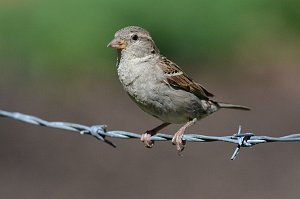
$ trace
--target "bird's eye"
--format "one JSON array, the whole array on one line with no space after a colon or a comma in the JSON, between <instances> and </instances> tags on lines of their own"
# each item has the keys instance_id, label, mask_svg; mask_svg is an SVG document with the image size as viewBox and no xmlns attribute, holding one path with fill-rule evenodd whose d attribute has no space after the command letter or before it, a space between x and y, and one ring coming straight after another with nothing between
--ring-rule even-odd
<instances>
[{"instance_id":1,"label":"bird's eye","mask_svg":"<svg viewBox=\"0 0 300 199\"><path fill-rule=\"evenodd\" d=\"M138 37L135 33L132 37L132 39L136 41L137 39L138 41Z\"/></svg>"}]
</instances>

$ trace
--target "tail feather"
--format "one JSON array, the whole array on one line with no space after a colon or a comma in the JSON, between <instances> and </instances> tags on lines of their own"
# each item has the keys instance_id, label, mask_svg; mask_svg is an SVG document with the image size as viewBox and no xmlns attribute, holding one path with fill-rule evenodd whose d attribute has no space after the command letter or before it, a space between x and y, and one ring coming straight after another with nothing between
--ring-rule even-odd
<instances>
[{"instance_id":1,"label":"tail feather","mask_svg":"<svg viewBox=\"0 0 300 199\"><path fill-rule=\"evenodd\" d=\"M231 109L244 110L248 111L251 110L250 108L245 106L239 105L230 104L228 103L216 102L217 106L220 108L227 108Z\"/></svg>"}]
</instances>

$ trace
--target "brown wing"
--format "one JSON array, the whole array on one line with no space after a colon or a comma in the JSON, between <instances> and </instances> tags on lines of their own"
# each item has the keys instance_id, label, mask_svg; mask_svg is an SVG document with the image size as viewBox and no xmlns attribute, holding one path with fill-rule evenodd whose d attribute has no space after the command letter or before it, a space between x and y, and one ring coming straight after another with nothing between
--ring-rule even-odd
<instances>
[{"instance_id":1,"label":"brown wing","mask_svg":"<svg viewBox=\"0 0 300 199\"><path fill-rule=\"evenodd\" d=\"M160 63L159 63L164 72L167 79L168 84L177 89L181 89L192 93L201 99L208 99L208 97L213 97L214 95L208 91L202 86L198 83L194 81L183 72L180 67L176 65L176 64L169 60L165 57L161 57Z\"/></svg>"}]
</instances>

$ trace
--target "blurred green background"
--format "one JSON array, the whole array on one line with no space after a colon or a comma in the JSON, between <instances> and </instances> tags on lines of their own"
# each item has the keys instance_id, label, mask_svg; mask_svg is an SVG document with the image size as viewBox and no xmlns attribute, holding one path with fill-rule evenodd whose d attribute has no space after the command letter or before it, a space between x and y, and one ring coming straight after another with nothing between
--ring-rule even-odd
<instances>
[{"instance_id":1,"label":"blurred green background","mask_svg":"<svg viewBox=\"0 0 300 199\"><path fill-rule=\"evenodd\" d=\"M115 55L112 50L106 48L107 43L112 39L114 32L123 27L130 25L139 25L150 31L162 53L183 65L196 67L200 69L223 71L239 66L256 70L257 63L265 63L265 66L284 60L291 64L299 59L300 37L300 2L291 0L221 0L217 1L201 0L179 1L170 2L165 0L141 1L135 0L119 1L113 0L109 1L97 0L54 0L50 1L42 0L1 0L0 5L0 60L1 68L9 68L13 67L26 73L36 75L54 73L65 73L69 71L93 70L100 73L109 74L114 70Z\"/></svg>"},{"instance_id":2,"label":"blurred green background","mask_svg":"<svg viewBox=\"0 0 300 199\"><path fill-rule=\"evenodd\" d=\"M140 110L129 98L123 90L116 73L116 51L106 47L117 30L129 25L140 25L151 33L162 53L173 61L216 96L214 100L246 105L253 109L249 112L222 110L204 119L188 129L187 133L222 136L235 134L240 124L246 132L250 131L258 135L281 136L300 132L300 0L201 0L179 1L154 0L148 1L128 0L124 1L108 0L0 0L0 109L34 115L50 121L67 121L89 125L106 124L109 130L121 130L142 133L160 124L158 120ZM93 138L58 130L21 123L0 117L0 198L41 198L45 199L60 198L74 199L91 198L151 199L156 198L175 199L179 198L236 199L270 198L274 199L299 198L300 192L299 186L300 174L299 143L263 144L250 148L243 148L235 161L228 160L236 146L226 143L188 143L182 157L178 157L174 146L167 142L157 142L152 150L145 148L139 140L110 139L119 147L114 149ZM181 125L170 125L162 133L175 133Z\"/></svg>"}]
</instances>

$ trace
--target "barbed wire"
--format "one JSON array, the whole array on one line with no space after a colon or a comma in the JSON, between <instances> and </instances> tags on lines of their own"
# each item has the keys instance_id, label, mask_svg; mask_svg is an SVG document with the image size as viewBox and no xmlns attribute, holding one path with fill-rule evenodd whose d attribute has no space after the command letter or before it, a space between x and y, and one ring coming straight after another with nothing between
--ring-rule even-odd
<instances>
[{"instance_id":1,"label":"barbed wire","mask_svg":"<svg viewBox=\"0 0 300 199\"><path fill-rule=\"evenodd\" d=\"M36 125L53 128L61 129L73 132L77 132L83 135L90 135L108 144L113 147L117 146L109 140L107 140L107 137L129 139L140 139L141 135L140 134L124 131L117 130L113 131L107 131L107 125L98 125L88 126L80 124L65 122L50 122L37 117L16 112L11 112L0 110L0 117L4 117ZM249 132L242 133L242 129L240 125L238 131L238 132L230 136L211 136L195 134L186 134L183 136L183 140L191 142L210 142L221 141L236 144L237 146L231 157L231 160L234 160L237 156L241 147L251 147L257 144L272 142L296 142L300 141L300 134L293 134L285 136L279 137L261 136L257 136L253 133ZM161 134L159 133L151 137L151 141L167 141L172 140L173 135L165 134Z\"/></svg>"}]
</instances>

